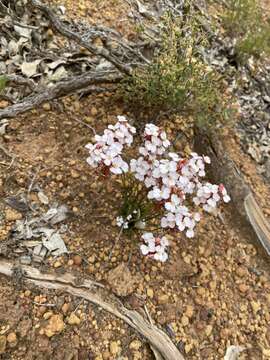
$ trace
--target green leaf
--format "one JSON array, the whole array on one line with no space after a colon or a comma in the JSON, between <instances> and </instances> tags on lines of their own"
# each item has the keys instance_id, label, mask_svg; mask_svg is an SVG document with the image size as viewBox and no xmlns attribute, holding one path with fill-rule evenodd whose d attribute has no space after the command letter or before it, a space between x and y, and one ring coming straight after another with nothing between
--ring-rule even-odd
<instances>
[{"instance_id":1,"label":"green leaf","mask_svg":"<svg viewBox=\"0 0 270 360\"><path fill-rule=\"evenodd\" d=\"M3 76L0 76L0 92L5 88L7 81L7 77L5 75L1 75Z\"/></svg>"}]
</instances>

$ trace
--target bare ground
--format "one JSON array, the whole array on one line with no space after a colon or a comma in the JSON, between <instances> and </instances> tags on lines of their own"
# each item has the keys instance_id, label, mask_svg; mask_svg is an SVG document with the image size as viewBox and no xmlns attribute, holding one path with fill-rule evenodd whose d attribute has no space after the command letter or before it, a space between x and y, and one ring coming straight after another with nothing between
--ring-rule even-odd
<instances>
[{"instance_id":1,"label":"bare ground","mask_svg":"<svg viewBox=\"0 0 270 360\"><path fill-rule=\"evenodd\" d=\"M119 106L115 105L110 96L103 95L95 98L88 97L79 102L75 99L67 99L61 104L52 104L53 109L47 106L13 121L5 138L7 149L17 157L7 173L5 165L1 167L2 183L1 191L3 198L26 191L33 177L51 201L57 201L68 206L73 211L68 223L70 231L64 238L70 251L81 255L81 260L72 255L56 259L49 258L46 265L60 271L72 270L83 276L87 275L106 284L109 272L123 262L127 263L132 277L138 279L132 295L124 299L130 307L136 308L145 303L154 321L166 329L189 359L211 359L222 358L229 344L243 345L249 348L246 359L268 359L263 354L269 350L269 306L270 286L266 260L254 244L254 238L247 233L240 222L235 220L233 205L223 209L221 217L206 219L202 223L194 240L187 240L178 235L173 236L169 263L163 265L142 258L138 249L138 239L135 234L132 239L123 236L114 248L114 241L118 236L118 229L115 225L116 205L118 194L111 182L104 185L86 164L84 146L93 136L91 129L73 119L79 119L95 127L98 131L114 120L115 115L121 113ZM119 341L119 353L130 358L151 359L150 351L145 344L138 351L130 350L129 343L138 338L126 325L86 303L78 304L78 299L72 299L64 294L48 293L39 289L29 289L19 283L15 286L3 279L1 305L4 309L1 321L3 336L15 332L17 336L16 343L8 343L4 358L47 358L47 350L56 358L63 359L70 358L60 349L68 343L77 357L83 359L81 353L93 354L94 358L116 358L110 351L110 343ZM248 179L253 179L255 192L262 196L262 203L267 211L268 188L257 175L251 160L245 158L236 142L231 137L230 148L236 160L241 157L242 168ZM63 316L65 324L64 331L49 338L43 332L52 314ZM3 206L1 236L3 241L14 222L6 219L8 208ZM67 320L75 308L80 321L78 325L70 325ZM26 318L31 326L23 337L20 333L20 322ZM51 307L37 305L33 302L57 304ZM31 200L38 203L37 194L31 193ZM62 308L63 302L68 304L66 313ZM46 354L41 351L45 346ZM170 121L166 126L169 131Z\"/></svg>"}]
</instances>

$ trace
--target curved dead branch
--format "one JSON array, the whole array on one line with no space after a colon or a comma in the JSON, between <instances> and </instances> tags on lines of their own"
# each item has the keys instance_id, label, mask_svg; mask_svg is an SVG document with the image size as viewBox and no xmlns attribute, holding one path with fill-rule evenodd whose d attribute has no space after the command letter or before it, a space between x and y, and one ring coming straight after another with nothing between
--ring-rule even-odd
<instances>
[{"instance_id":1,"label":"curved dead branch","mask_svg":"<svg viewBox=\"0 0 270 360\"><path fill-rule=\"evenodd\" d=\"M68 38L73 40L80 45L85 48L93 54L101 57L105 59L111 63L120 71L128 75L131 75L132 68L128 65L122 63L106 49L102 47L98 47L86 41L78 34L74 32L60 20L56 17L53 11L48 7L37 0L31 0L30 2L33 7L42 11L51 23L52 27L58 32L64 36Z\"/></svg>"},{"instance_id":2,"label":"curved dead branch","mask_svg":"<svg viewBox=\"0 0 270 360\"><path fill-rule=\"evenodd\" d=\"M7 83L12 83L16 85L23 85L28 87L33 91L35 87L35 83L33 80L26 78L25 77L13 74L6 74L8 75L4 75L4 77Z\"/></svg>"},{"instance_id":3,"label":"curved dead branch","mask_svg":"<svg viewBox=\"0 0 270 360\"><path fill-rule=\"evenodd\" d=\"M41 90L35 94L31 94L22 101L12 105L0 111L0 119L7 118L11 118L17 115L25 112L37 107L43 103L68 95L83 89L87 88L92 85L107 84L119 82L123 76L117 71L109 71L95 72L91 71L76 77L72 77L66 80L60 81L54 85Z\"/></svg>"},{"instance_id":4,"label":"curved dead branch","mask_svg":"<svg viewBox=\"0 0 270 360\"><path fill-rule=\"evenodd\" d=\"M115 30L100 26L96 26L88 28L84 32L74 30L71 26L59 19L53 10L38 0L29 0L28 5L33 9L40 10L49 21L53 29L70 40L74 41L79 45L90 51L95 56L104 59L112 64L117 69L113 70L102 71L94 68L88 73L72 77L70 79L62 80L56 83L41 87L31 79L15 74L8 74L4 75L6 81L9 87L18 86L27 86L31 91L31 93L18 101L12 97L7 93L1 95L1 99L9 101L11 105L0 111L0 119L13 117L37 107L43 103L64 96L76 93L99 91L97 85L116 83L124 76L131 75L133 67L142 65L145 66L151 61L144 57L140 49L146 45L132 43L125 39ZM92 41L97 37L101 38L104 46L95 46ZM17 18L13 11L10 15L14 24L17 23ZM118 44L116 49L112 44ZM138 62L131 63L136 58ZM30 25L21 25L29 27L34 28Z\"/></svg>"},{"instance_id":5,"label":"curved dead branch","mask_svg":"<svg viewBox=\"0 0 270 360\"><path fill-rule=\"evenodd\" d=\"M72 274L68 273L64 275L58 276L52 273L44 273L33 267L27 266L20 266L19 270L22 275L24 281L49 289L61 290L89 301L101 307L106 311L121 319L146 338L149 343L157 352L159 359L170 360L185 360L171 340L164 332L154 325L146 321L138 312L125 308L119 300L101 289L103 287L90 280L84 280L78 285L75 278ZM14 273L14 263L10 261L0 260L0 273L10 277L12 277Z\"/></svg>"}]
</instances>

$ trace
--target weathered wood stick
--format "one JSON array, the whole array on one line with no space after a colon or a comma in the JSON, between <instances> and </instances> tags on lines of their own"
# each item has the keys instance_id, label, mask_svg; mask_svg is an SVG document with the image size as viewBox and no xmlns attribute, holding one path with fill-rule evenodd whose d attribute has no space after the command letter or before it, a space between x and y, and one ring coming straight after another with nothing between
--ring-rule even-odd
<instances>
[{"instance_id":1,"label":"weathered wood stick","mask_svg":"<svg viewBox=\"0 0 270 360\"><path fill-rule=\"evenodd\" d=\"M76 279L72 274L68 273L59 276L53 273L47 273L41 272L36 268L28 266L24 266L20 265L19 268L22 272L24 281L45 288L50 289L61 290L78 297L83 298L101 307L106 311L107 311L121 319L141 334L162 357L165 360L184 360L183 357L166 333L154 325L148 322L136 311L127 309L119 300L106 292L102 289L103 285L89 280L84 280L77 286ZM15 262L4 260L0 260L0 273L10 277L12 277L17 264Z\"/></svg>"},{"instance_id":2,"label":"weathered wood stick","mask_svg":"<svg viewBox=\"0 0 270 360\"><path fill-rule=\"evenodd\" d=\"M122 79L122 75L117 71L112 71L94 72L92 71L78 76L74 76L68 79L60 81L54 85L46 87L46 88L33 93L19 102L15 104L9 106L0 111L0 120L6 118L11 118L28 111L38 107L43 103L65 96L70 95L77 92L78 90L82 90L89 87L91 85L105 84L116 83Z\"/></svg>"}]
</instances>

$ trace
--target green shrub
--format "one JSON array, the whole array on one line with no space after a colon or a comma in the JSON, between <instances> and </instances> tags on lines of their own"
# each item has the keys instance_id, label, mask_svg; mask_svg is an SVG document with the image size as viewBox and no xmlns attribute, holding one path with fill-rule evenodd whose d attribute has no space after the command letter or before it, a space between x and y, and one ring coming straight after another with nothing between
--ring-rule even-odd
<instances>
[{"instance_id":1,"label":"green shrub","mask_svg":"<svg viewBox=\"0 0 270 360\"><path fill-rule=\"evenodd\" d=\"M258 58L263 54L270 55L270 23L263 18L263 14L258 2L255 0L229 0L227 3L227 9L222 19L223 25L228 35L236 39L236 43L235 47L237 59L241 62L246 61L251 56Z\"/></svg>"},{"instance_id":2,"label":"green shrub","mask_svg":"<svg viewBox=\"0 0 270 360\"><path fill-rule=\"evenodd\" d=\"M128 224L128 228L125 230L134 230L138 224L143 223L150 218L150 219L155 218L156 212L151 201L147 197L147 191L132 175L128 174L123 174L120 184L121 185L122 201L121 207L119 209L119 216L126 220Z\"/></svg>"},{"instance_id":3,"label":"green shrub","mask_svg":"<svg viewBox=\"0 0 270 360\"><path fill-rule=\"evenodd\" d=\"M6 76L2 75L1 77L0 75L0 93L6 86L7 80Z\"/></svg>"},{"instance_id":4,"label":"green shrub","mask_svg":"<svg viewBox=\"0 0 270 360\"><path fill-rule=\"evenodd\" d=\"M197 124L209 126L224 118L224 99L222 95L224 83L219 75L205 64L200 53L200 47L208 45L207 37L201 28L199 23L195 17L186 17L184 22L168 15L164 18L162 33L162 45L155 54L151 64L147 67L135 71L132 77L124 80L122 87L121 92L126 103L140 109L156 113L160 111L170 111L170 113L180 112L191 116Z\"/></svg>"}]
</instances>

